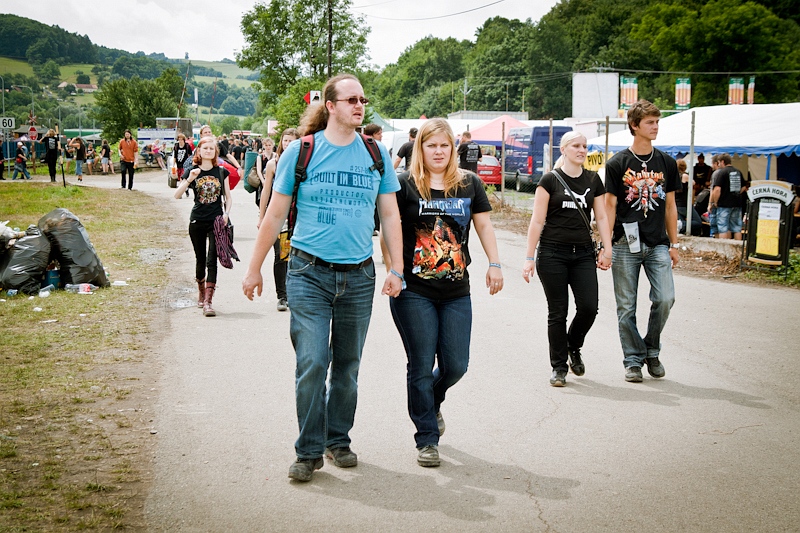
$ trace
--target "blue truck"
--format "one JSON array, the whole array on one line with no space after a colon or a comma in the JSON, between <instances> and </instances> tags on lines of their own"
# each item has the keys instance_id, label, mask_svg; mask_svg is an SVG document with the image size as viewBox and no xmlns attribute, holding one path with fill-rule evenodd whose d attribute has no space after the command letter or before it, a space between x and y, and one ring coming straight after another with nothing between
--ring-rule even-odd
<instances>
[{"instance_id":1,"label":"blue truck","mask_svg":"<svg viewBox=\"0 0 800 533\"><path fill-rule=\"evenodd\" d=\"M512 186L518 191L530 191L534 192L544 172L545 147L549 142L550 126L537 126L533 127L511 128L504 142L505 160L504 178L507 186ZM550 165L554 163L560 154L559 146L561 138L565 133L573 129L568 126L553 126L553 144L551 148Z\"/></svg>"}]
</instances>

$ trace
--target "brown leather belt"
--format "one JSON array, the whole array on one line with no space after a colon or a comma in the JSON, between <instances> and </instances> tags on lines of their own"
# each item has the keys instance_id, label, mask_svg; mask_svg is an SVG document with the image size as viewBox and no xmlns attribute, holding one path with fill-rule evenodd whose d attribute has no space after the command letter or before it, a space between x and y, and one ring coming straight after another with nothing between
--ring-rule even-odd
<instances>
[{"instance_id":1,"label":"brown leather belt","mask_svg":"<svg viewBox=\"0 0 800 533\"><path fill-rule=\"evenodd\" d=\"M291 254L308 262L313 265L328 268L335 271L344 272L355 270L367 266L373 262L372 256L360 263L354 264L344 264L330 263L296 248L291 248Z\"/></svg>"}]
</instances>

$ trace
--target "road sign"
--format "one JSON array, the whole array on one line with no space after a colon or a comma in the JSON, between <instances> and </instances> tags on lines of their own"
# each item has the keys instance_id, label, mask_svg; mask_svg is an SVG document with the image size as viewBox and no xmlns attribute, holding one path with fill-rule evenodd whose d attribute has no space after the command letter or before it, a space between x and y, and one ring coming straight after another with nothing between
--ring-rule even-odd
<instances>
[{"instance_id":1,"label":"road sign","mask_svg":"<svg viewBox=\"0 0 800 533\"><path fill-rule=\"evenodd\" d=\"M13 117L4 117L0 118L0 128L5 129L14 129L15 127L15 118Z\"/></svg>"},{"instance_id":2,"label":"road sign","mask_svg":"<svg viewBox=\"0 0 800 533\"><path fill-rule=\"evenodd\" d=\"M37 140L38 134L36 128L33 126L31 126L28 131L28 135L29 139L33 141Z\"/></svg>"},{"instance_id":3,"label":"road sign","mask_svg":"<svg viewBox=\"0 0 800 533\"><path fill-rule=\"evenodd\" d=\"M321 97L321 92L319 91L309 91L309 92L305 94L303 98L306 103L309 104L313 102L319 102Z\"/></svg>"}]
</instances>

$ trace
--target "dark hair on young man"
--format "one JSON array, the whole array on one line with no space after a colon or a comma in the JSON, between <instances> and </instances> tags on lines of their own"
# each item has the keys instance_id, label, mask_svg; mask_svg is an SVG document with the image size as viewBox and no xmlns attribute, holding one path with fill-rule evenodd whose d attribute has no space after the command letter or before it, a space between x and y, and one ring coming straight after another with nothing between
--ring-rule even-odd
<instances>
[{"instance_id":1,"label":"dark hair on young man","mask_svg":"<svg viewBox=\"0 0 800 533\"><path fill-rule=\"evenodd\" d=\"M336 86L339 82L348 79L354 80L360 83L357 77L351 74L340 74L328 80L321 91L322 97L319 103L310 104L302 115L298 129L302 136L315 133L325 129L327 125L329 114L326 104L329 101L336 102L339 97Z\"/></svg>"},{"instance_id":2,"label":"dark hair on young man","mask_svg":"<svg viewBox=\"0 0 800 533\"><path fill-rule=\"evenodd\" d=\"M371 137L382 130L382 127L376 124L372 123L371 123L364 127L364 134Z\"/></svg>"},{"instance_id":3,"label":"dark hair on young man","mask_svg":"<svg viewBox=\"0 0 800 533\"><path fill-rule=\"evenodd\" d=\"M649 116L660 117L661 113L657 106L646 100L640 100L634 103L627 113L627 120L630 131L632 135L635 135L633 127L638 127L642 119Z\"/></svg>"},{"instance_id":4,"label":"dark hair on young man","mask_svg":"<svg viewBox=\"0 0 800 533\"><path fill-rule=\"evenodd\" d=\"M409 131L409 136L413 139L415 139L416 138L418 133L418 129L416 128L411 128Z\"/></svg>"},{"instance_id":5,"label":"dark hair on young man","mask_svg":"<svg viewBox=\"0 0 800 533\"><path fill-rule=\"evenodd\" d=\"M725 153L721 153L719 154L715 154L712 158L712 162L714 163L723 162L725 166L731 165L732 161L732 160L729 154Z\"/></svg>"}]
</instances>

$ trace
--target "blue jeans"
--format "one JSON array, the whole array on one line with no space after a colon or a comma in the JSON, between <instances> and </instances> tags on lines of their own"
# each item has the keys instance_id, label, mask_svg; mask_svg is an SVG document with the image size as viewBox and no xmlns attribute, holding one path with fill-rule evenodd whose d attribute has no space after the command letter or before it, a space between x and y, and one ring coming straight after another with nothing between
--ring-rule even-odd
<instances>
[{"instance_id":1,"label":"blue jeans","mask_svg":"<svg viewBox=\"0 0 800 533\"><path fill-rule=\"evenodd\" d=\"M25 179L31 179L31 177L27 170L26 166L22 164L15 164L14 171L12 176L12 180L16 180L18 173L22 173Z\"/></svg>"},{"instance_id":2,"label":"blue jeans","mask_svg":"<svg viewBox=\"0 0 800 533\"><path fill-rule=\"evenodd\" d=\"M436 417L448 389L458 382L466 372L468 367L472 317L471 297L467 296L446 300L434 300L404 289L398 297L390 300L391 312L407 354L407 389L409 414L416 427L415 439L417 448L438 444L439 432Z\"/></svg>"},{"instance_id":3,"label":"blue jeans","mask_svg":"<svg viewBox=\"0 0 800 533\"><path fill-rule=\"evenodd\" d=\"M720 233L741 233L742 229L742 211L741 207L718 207L716 211L717 215L717 231Z\"/></svg>"},{"instance_id":4,"label":"blue jeans","mask_svg":"<svg viewBox=\"0 0 800 533\"><path fill-rule=\"evenodd\" d=\"M645 358L659 357L661 345L660 337L675 299L674 283L668 245L660 245L651 248L641 242L641 251L635 254L630 252L628 243L613 245L612 271L617 308L619 334L623 351L625 367L637 366L642 367ZM647 333L643 339L637 327L636 317L638 284L641 267L643 267L651 286L649 295L651 303Z\"/></svg>"},{"instance_id":5,"label":"blue jeans","mask_svg":"<svg viewBox=\"0 0 800 533\"><path fill-rule=\"evenodd\" d=\"M292 254L289 261L287 291L291 306L290 335L296 354L296 406L299 428L299 436L295 444L297 457L301 459L314 459L322 456L325 448L340 448L350 446L349 432L353 425L357 399L357 380L362 352L371 316L375 284L374 262L353 271L339 272L314 264ZM330 386L325 384L330 369Z\"/></svg>"},{"instance_id":6,"label":"blue jeans","mask_svg":"<svg viewBox=\"0 0 800 533\"><path fill-rule=\"evenodd\" d=\"M75 175L77 176L81 176L83 175L82 168L84 162L83 160L79 160L75 159L76 166Z\"/></svg>"},{"instance_id":7,"label":"blue jeans","mask_svg":"<svg viewBox=\"0 0 800 533\"><path fill-rule=\"evenodd\" d=\"M586 335L594 323L598 310L598 287L596 259L592 244L574 246L567 244L555 244L542 242L539 246L537 257L537 271L548 302L548 333L550 360L553 370L568 371L568 348L579 349L583 346ZM568 329L567 324L570 286L575 300L576 313Z\"/></svg>"}]
</instances>

